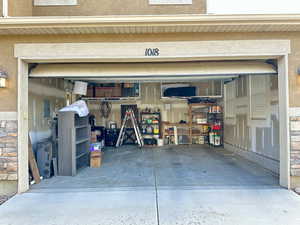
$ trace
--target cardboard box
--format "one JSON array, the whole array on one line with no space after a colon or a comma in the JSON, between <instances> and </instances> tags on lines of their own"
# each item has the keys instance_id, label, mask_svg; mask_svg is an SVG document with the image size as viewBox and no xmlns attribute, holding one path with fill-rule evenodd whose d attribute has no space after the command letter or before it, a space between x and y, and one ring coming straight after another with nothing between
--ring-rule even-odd
<instances>
[{"instance_id":1,"label":"cardboard box","mask_svg":"<svg viewBox=\"0 0 300 225\"><path fill-rule=\"evenodd\" d=\"M134 87L134 83L124 83L124 88L133 88Z\"/></svg>"},{"instance_id":2,"label":"cardboard box","mask_svg":"<svg viewBox=\"0 0 300 225\"><path fill-rule=\"evenodd\" d=\"M113 87L95 87L95 97L112 97L112 93Z\"/></svg>"},{"instance_id":3,"label":"cardboard box","mask_svg":"<svg viewBox=\"0 0 300 225\"><path fill-rule=\"evenodd\" d=\"M92 151L90 155L90 167L93 168L97 168L101 167L102 157L102 152L100 151Z\"/></svg>"},{"instance_id":4,"label":"cardboard box","mask_svg":"<svg viewBox=\"0 0 300 225\"><path fill-rule=\"evenodd\" d=\"M116 86L114 87L95 87L95 97L121 97L121 90L122 90L121 86Z\"/></svg>"},{"instance_id":5,"label":"cardboard box","mask_svg":"<svg viewBox=\"0 0 300 225\"><path fill-rule=\"evenodd\" d=\"M94 97L94 87L88 87L87 89L87 93L86 97Z\"/></svg>"},{"instance_id":6,"label":"cardboard box","mask_svg":"<svg viewBox=\"0 0 300 225\"><path fill-rule=\"evenodd\" d=\"M121 86L117 86L113 88L112 91L112 97L121 97L122 95L121 91L122 93L122 89Z\"/></svg>"}]
</instances>

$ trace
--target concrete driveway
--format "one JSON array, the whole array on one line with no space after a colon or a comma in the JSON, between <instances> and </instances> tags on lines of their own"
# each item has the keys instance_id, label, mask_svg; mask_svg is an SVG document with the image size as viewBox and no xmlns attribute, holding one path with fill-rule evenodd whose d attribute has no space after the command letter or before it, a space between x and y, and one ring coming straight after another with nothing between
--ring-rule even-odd
<instances>
[{"instance_id":1,"label":"concrete driveway","mask_svg":"<svg viewBox=\"0 0 300 225\"><path fill-rule=\"evenodd\" d=\"M134 188L106 190L88 189L83 190L77 189L65 191L60 190L56 190L27 193L16 196L0 207L0 224L3 225L157 225L278 225L300 225L300 197L294 193L280 188L250 188L245 187L241 188L232 188L228 187L216 189L206 188L202 189L198 188L183 188L179 189L165 188L160 189L144 188Z\"/></svg>"},{"instance_id":2,"label":"concrete driveway","mask_svg":"<svg viewBox=\"0 0 300 225\"><path fill-rule=\"evenodd\" d=\"M44 180L41 184L33 186L30 192L16 196L0 207L0 225L300 225L300 197L293 192L282 189L278 186L278 179L269 172L252 163L221 149L215 150L206 148L202 149L194 147L158 149L143 151L134 148L124 147L122 151L108 150L105 154L103 165L98 169L85 168L76 177L56 177L48 180Z\"/></svg>"}]
</instances>

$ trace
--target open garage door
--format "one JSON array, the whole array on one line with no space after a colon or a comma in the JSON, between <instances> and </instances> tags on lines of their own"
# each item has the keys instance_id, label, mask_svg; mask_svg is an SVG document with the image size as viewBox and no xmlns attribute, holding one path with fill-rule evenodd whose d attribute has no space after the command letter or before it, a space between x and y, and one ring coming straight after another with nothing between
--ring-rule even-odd
<instances>
[{"instance_id":1,"label":"open garage door","mask_svg":"<svg viewBox=\"0 0 300 225\"><path fill-rule=\"evenodd\" d=\"M276 69L270 64L260 61L231 61L227 62L197 62L159 63L130 63L90 64L40 64L32 70L31 69L30 77L47 77L91 80L96 79L103 82L121 81L125 82L134 81L144 82L163 81L185 81L213 79L228 79L235 78L241 75L268 75L277 74Z\"/></svg>"}]
</instances>

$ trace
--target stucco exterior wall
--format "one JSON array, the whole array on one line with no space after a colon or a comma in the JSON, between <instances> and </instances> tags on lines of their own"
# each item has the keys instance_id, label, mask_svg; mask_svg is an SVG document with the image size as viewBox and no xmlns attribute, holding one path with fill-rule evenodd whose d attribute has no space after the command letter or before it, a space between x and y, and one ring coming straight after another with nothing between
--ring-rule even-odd
<instances>
[{"instance_id":1,"label":"stucco exterior wall","mask_svg":"<svg viewBox=\"0 0 300 225\"><path fill-rule=\"evenodd\" d=\"M32 11L33 5L32 0L9 0L8 11L8 15L11 16L17 17L26 16L32 16Z\"/></svg>"},{"instance_id":2,"label":"stucco exterior wall","mask_svg":"<svg viewBox=\"0 0 300 225\"><path fill-rule=\"evenodd\" d=\"M201 33L201 35L197 33L155 34L129 35L61 35L33 36L29 35L21 36L0 36L0 47L1 51L0 60L0 68L8 72L9 76L8 83L8 87L0 90L0 101L3 103L0 107L0 111L16 111L17 107L17 87L16 89L17 81L17 61L14 57L13 52L15 43L63 43L72 42L76 43L95 42L139 42L172 41L196 41L219 40L256 40L279 39L284 39L291 40L291 45L292 51L289 57L289 83L290 103L290 107L300 107L300 78L297 74L297 69L300 65L300 32L282 32L280 33Z\"/></svg>"},{"instance_id":3,"label":"stucco exterior wall","mask_svg":"<svg viewBox=\"0 0 300 225\"><path fill-rule=\"evenodd\" d=\"M0 108L0 112L17 112L17 61L14 57L14 44L19 43L62 43L73 42L77 43L90 42L146 42L169 41L196 41L219 40L256 40L281 39L291 40L291 53L289 56L289 85L290 107L300 107L300 79L297 73L297 69L300 65L300 32L285 32L277 33L272 33L194 33L176 33L163 34L117 35L47 35L33 36L29 35L21 36L0 36L0 47L1 51L0 56L0 68L6 71L9 75L7 88L0 89L0 99L1 103ZM300 164L299 161L294 161L294 168L298 168ZM300 152L296 157L300 156ZM296 175L297 173L292 174Z\"/></svg>"},{"instance_id":4,"label":"stucco exterior wall","mask_svg":"<svg viewBox=\"0 0 300 225\"><path fill-rule=\"evenodd\" d=\"M33 15L36 16L85 16L118 15L149 15L172 14L206 14L206 0L193 0L193 4L187 5L150 5L148 0L119 0L115 1L99 0L78 0L78 5L74 6L35 6L33 9Z\"/></svg>"},{"instance_id":5,"label":"stucco exterior wall","mask_svg":"<svg viewBox=\"0 0 300 225\"><path fill-rule=\"evenodd\" d=\"M4 16L3 15L3 0L0 0L0 17Z\"/></svg>"}]
</instances>

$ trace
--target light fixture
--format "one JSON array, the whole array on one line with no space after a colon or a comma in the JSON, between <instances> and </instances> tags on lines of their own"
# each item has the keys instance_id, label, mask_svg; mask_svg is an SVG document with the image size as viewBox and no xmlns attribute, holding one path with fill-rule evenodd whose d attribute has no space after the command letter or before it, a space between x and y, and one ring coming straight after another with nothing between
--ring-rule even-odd
<instances>
[{"instance_id":1,"label":"light fixture","mask_svg":"<svg viewBox=\"0 0 300 225\"><path fill-rule=\"evenodd\" d=\"M0 88L5 88L6 87L6 83L8 76L6 72L0 70Z\"/></svg>"}]
</instances>

